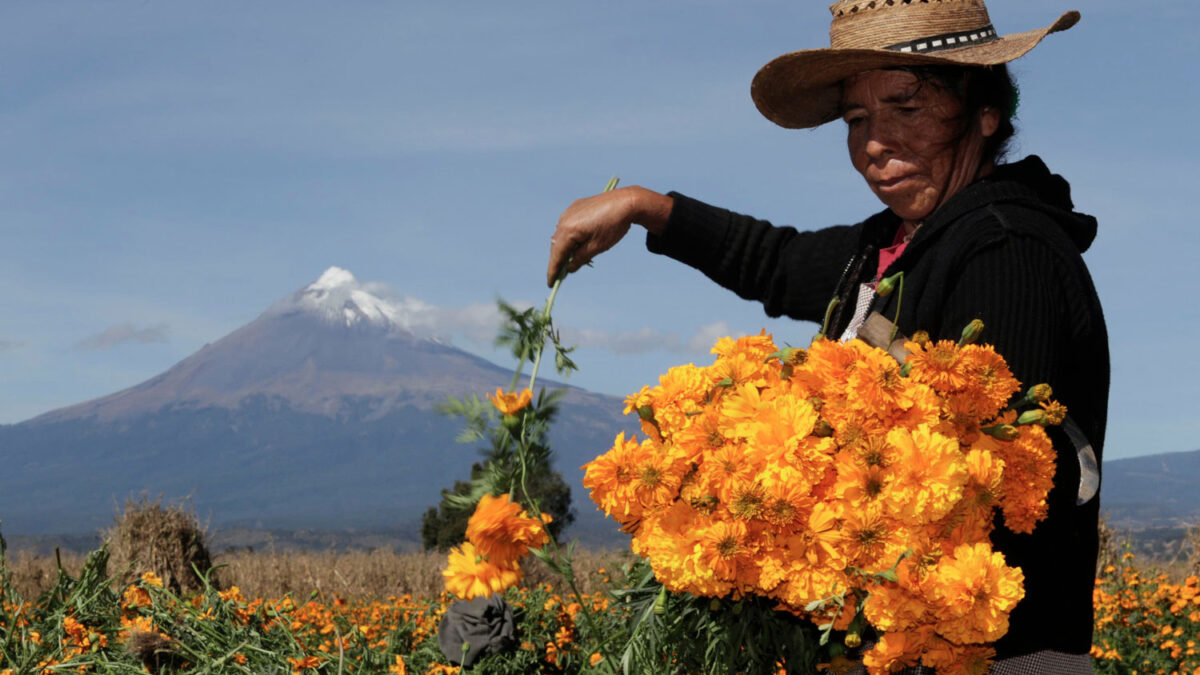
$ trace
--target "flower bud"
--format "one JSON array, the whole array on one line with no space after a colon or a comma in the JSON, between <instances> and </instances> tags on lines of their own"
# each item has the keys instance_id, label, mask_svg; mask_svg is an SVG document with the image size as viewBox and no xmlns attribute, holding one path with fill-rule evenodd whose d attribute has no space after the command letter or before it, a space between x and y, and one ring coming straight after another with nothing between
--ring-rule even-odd
<instances>
[{"instance_id":1,"label":"flower bud","mask_svg":"<svg viewBox=\"0 0 1200 675\"><path fill-rule=\"evenodd\" d=\"M980 429L982 432L1000 440L1009 441L1015 440L1019 435L1018 429L1014 426L1007 424L1002 424Z\"/></svg>"},{"instance_id":2,"label":"flower bud","mask_svg":"<svg viewBox=\"0 0 1200 675\"><path fill-rule=\"evenodd\" d=\"M928 332L923 330L919 330L914 333L910 339L912 341L923 347L927 345L932 340Z\"/></svg>"},{"instance_id":3,"label":"flower bud","mask_svg":"<svg viewBox=\"0 0 1200 675\"><path fill-rule=\"evenodd\" d=\"M862 644L861 636L855 632L848 632L845 637L844 642L847 647L853 649L858 647Z\"/></svg>"},{"instance_id":4,"label":"flower bud","mask_svg":"<svg viewBox=\"0 0 1200 675\"><path fill-rule=\"evenodd\" d=\"M668 596L668 591L666 587L662 586L656 599L653 606L653 613L658 616L665 615Z\"/></svg>"},{"instance_id":5,"label":"flower bud","mask_svg":"<svg viewBox=\"0 0 1200 675\"><path fill-rule=\"evenodd\" d=\"M1036 424L1043 425L1047 423L1047 419L1046 410L1040 409L1028 410L1020 414L1017 420L1017 425L1023 425Z\"/></svg>"},{"instance_id":6,"label":"flower bud","mask_svg":"<svg viewBox=\"0 0 1200 675\"><path fill-rule=\"evenodd\" d=\"M1041 383L1030 388L1027 394L1027 398L1034 402L1040 403L1046 401L1052 396L1053 392L1051 386L1045 383Z\"/></svg>"},{"instance_id":7,"label":"flower bud","mask_svg":"<svg viewBox=\"0 0 1200 675\"><path fill-rule=\"evenodd\" d=\"M826 421L820 418L814 425L811 436L812 435L819 438L824 438L832 436L834 432L833 427Z\"/></svg>"},{"instance_id":8,"label":"flower bud","mask_svg":"<svg viewBox=\"0 0 1200 675\"><path fill-rule=\"evenodd\" d=\"M983 330L984 326L983 322L978 319L974 319L965 327L960 338L959 345L974 344L979 338Z\"/></svg>"},{"instance_id":9,"label":"flower bud","mask_svg":"<svg viewBox=\"0 0 1200 675\"><path fill-rule=\"evenodd\" d=\"M887 297L893 292L903 277L903 272L898 272L900 273L881 279L876 288L876 293L881 297Z\"/></svg>"},{"instance_id":10,"label":"flower bud","mask_svg":"<svg viewBox=\"0 0 1200 675\"><path fill-rule=\"evenodd\" d=\"M644 405L637 408L637 413L640 419L645 420L650 422L654 422L654 411L652 407L648 405Z\"/></svg>"},{"instance_id":11,"label":"flower bud","mask_svg":"<svg viewBox=\"0 0 1200 675\"><path fill-rule=\"evenodd\" d=\"M711 600L709 608L711 612L718 612L721 608L721 601L715 598Z\"/></svg>"}]
</instances>

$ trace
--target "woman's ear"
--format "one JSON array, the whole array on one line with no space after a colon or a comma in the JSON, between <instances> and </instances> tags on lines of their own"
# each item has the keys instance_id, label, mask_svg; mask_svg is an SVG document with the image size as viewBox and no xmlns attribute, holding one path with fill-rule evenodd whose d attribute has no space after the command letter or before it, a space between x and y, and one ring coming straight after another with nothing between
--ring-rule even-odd
<instances>
[{"instance_id":1,"label":"woman's ear","mask_svg":"<svg viewBox=\"0 0 1200 675\"><path fill-rule=\"evenodd\" d=\"M995 134L1000 124L1000 112L995 108L989 106L985 106L979 110L979 121L981 133L984 138L988 138Z\"/></svg>"}]
</instances>

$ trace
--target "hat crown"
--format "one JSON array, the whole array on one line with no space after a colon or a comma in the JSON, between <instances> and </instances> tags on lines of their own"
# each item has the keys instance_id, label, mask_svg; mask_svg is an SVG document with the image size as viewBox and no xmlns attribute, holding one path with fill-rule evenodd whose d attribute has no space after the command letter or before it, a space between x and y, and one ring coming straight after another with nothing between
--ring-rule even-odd
<instances>
[{"instance_id":1,"label":"hat crown","mask_svg":"<svg viewBox=\"0 0 1200 675\"><path fill-rule=\"evenodd\" d=\"M829 7L833 16L830 31L831 47L835 49L886 49L894 46L944 35L952 35L991 29L991 22L983 0L840 0Z\"/></svg>"}]
</instances>

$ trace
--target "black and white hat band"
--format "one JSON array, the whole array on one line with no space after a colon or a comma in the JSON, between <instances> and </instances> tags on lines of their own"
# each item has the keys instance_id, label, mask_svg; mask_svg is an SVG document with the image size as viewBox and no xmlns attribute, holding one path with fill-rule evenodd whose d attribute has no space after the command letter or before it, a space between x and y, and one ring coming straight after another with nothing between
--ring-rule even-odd
<instances>
[{"instance_id":1,"label":"black and white hat band","mask_svg":"<svg viewBox=\"0 0 1200 675\"><path fill-rule=\"evenodd\" d=\"M978 29L948 33L907 41L883 47L887 50L910 53L927 53L960 48L970 45L995 41L1000 39L992 25L991 24Z\"/></svg>"}]
</instances>

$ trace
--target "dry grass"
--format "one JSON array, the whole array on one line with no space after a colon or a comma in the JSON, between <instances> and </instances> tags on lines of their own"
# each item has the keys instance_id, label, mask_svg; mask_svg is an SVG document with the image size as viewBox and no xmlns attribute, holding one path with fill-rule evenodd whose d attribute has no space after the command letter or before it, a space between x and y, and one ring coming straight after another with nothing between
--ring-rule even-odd
<instances>
[{"instance_id":1,"label":"dry grass","mask_svg":"<svg viewBox=\"0 0 1200 675\"><path fill-rule=\"evenodd\" d=\"M377 550L337 552L261 552L231 551L216 555L214 561L223 587L237 585L247 597L280 597L291 592L295 598L305 598L315 590L330 598L335 595L348 599L382 599L392 595L410 594L416 598L436 598L444 589L441 572L446 563L446 555L434 553L399 553ZM574 566L581 592L588 593L604 588L604 580L630 560L629 551L577 549L575 553ZM9 562L16 588L25 598L32 598L52 586L58 575L56 557L16 553ZM548 583L560 592L565 592L560 580L540 562L530 557L526 566L526 585ZM85 555L62 553L62 567L73 576L77 576ZM114 574L119 570L110 564L109 573Z\"/></svg>"},{"instance_id":2,"label":"dry grass","mask_svg":"<svg viewBox=\"0 0 1200 675\"><path fill-rule=\"evenodd\" d=\"M117 575L119 584L125 585L145 572L152 572L159 576L167 587L176 592L194 592L204 587L200 576L208 573L213 565L205 541L206 533L193 511L181 504L163 505L161 498L152 501L143 495L139 500L128 500L113 526L103 533L103 538L107 541L110 555L109 572Z\"/></svg>"},{"instance_id":3,"label":"dry grass","mask_svg":"<svg viewBox=\"0 0 1200 675\"><path fill-rule=\"evenodd\" d=\"M22 597L30 599L35 598L42 592L52 587L58 577L59 560L63 568L72 577L77 578L86 556L77 553L63 552L57 560L55 556L38 555L26 552L16 552L15 554L10 551L7 566L12 576L14 588Z\"/></svg>"},{"instance_id":4,"label":"dry grass","mask_svg":"<svg viewBox=\"0 0 1200 675\"><path fill-rule=\"evenodd\" d=\"M327 595L336 595L349 599L383 598L392 595L410 594L417 598L434 598L444 590L442 571L446 564L446 555L436 553L398 553L377 550L370 552L297 552L267 553L238 551L218 555L215 563L222 566L221 577L228 585L237 585L247 597L278 597L291 592L298 597L317 591ZM604 576L623 560L621 552L576 550L574 563L580 590L586 593L602 589ZM559 579L541 563L531 558L526 566L526 585L547 583L561 591Z\"/></svg>"}]
</instances>

